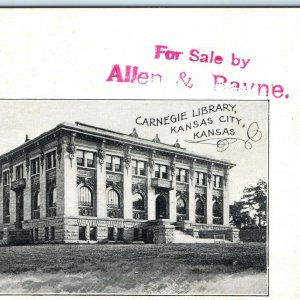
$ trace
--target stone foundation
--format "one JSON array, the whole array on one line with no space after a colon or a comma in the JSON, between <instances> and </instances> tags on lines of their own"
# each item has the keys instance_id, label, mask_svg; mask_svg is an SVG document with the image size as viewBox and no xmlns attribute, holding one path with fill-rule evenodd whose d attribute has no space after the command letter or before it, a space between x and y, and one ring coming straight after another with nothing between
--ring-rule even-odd
<instances>
[{"instance_id":1,"label":"stone foundation","mask_svg":"<svg viewBox=\"0 0 300 300\"><path fill-rule=\"evenodd\" d=\"M150 221L140 220L131 220L104 218L100 219L95 217L50 217L39 219L26 221L22 222L22 229L10 228L3 228L0 232L0 245L12 244L33 243L106 243L110 242L131 243L135 242L144 243L165 244L173 242L174 236L175 226L170 223L170 220L154 220ZM180 224L181 230L196 238L214 238L215 235L224 235L226 240L233 242L239 242L239 229L233 227L221 225L210 225L185 222ZM176 223L176 228L180 226Z\"/></svg>"}]
</instances>

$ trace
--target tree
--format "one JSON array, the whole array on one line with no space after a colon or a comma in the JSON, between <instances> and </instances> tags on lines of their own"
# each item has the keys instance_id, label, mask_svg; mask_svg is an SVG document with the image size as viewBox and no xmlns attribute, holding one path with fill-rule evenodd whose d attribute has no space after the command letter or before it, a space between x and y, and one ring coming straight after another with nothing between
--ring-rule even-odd
<instances>
[{"instance_id":1,"label":"tree","mask_svg":"<svg viewBox=\"0 0 300 300\"><path fill-rule=\"evenodd\" d=\"M256 185L257 186L251 186L244 188L243 195L240 201L236 201L232 207L231 217L232 217L231 223L238 227L238 228L245 227L256 224L260 227L265 226L267 215L266 209L267 199L267 184L264 180L260 179Z\"/></svg>"}]
</instances>

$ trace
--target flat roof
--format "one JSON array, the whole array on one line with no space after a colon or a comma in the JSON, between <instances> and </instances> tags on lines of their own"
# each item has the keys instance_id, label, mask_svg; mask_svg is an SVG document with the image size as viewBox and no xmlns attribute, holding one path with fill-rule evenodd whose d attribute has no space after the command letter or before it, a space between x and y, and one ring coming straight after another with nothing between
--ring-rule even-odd
<instances>
[{"instance_id":1,"label":"flat roof","mask_svg":"<svg viewBox=\"0 0 300 300\"><path fill-rule=\"evenodd\" d=\"M33 139L28 141L16 148L0 156L0 160L24 148L28 147L33 144L46 137L62 129L68 130L77 133L86 134L92 136L98 137L121 142L126 142L132 145L143 147L154 150L164 151L170 153L178 154L184 156L192 158L224 165L231 167L236 165L226 160L220 160L207 156L202 156L184 148L176 147L172 145L154 141L138 137L131 136L130 134L126 134L109 130L91 125L79 122L73 123L64 122L59 124L54 128L44 133Z\"/></svg>"}]
</instances>

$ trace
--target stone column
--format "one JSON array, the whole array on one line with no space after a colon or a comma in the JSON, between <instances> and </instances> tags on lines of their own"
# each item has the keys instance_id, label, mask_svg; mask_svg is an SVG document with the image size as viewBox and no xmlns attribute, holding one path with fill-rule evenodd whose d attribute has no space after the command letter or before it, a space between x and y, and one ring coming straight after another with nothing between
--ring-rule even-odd
<instances>
[{"instance_id":1,"label":"stone column","mask_svg":"<svg viewBox=\"0 0 300 300\"><path fill-rule=\"evenodd\" d=\"M46 213L47 207L46 203L47 199L46 190L46 166L44 165L40 165L40 193L39 191L40 199L40 218L42 218L46 217ZM57 167L58 169L58 166Z\"/></svg>"},{"instance_id":2,"label":"stone column","mask_svg":"<svg viewBox=\"0 0 300 300\"><path fill-rule=\"evenodd\" d=\"M102 218L108 217L107 216L107 210L106 189L106 168L104 146L105 141L103 141L100 146L98 150L97 174L97 217Z\"/></svg>"},{"instance_id":3,"label":"stone column","mask_svg":"<svg viewBox=\"0 0 300 300\"><path fill-rule=\"evenodd\" d=\"M155 220L156 218L156 199L155 188L151 187L152 175L154 176L154 169L155 161L154 163L155 150L153 150L150 155L148 163L147 174L147 185L148 197L147 207L148 211L147 212L148 220Z\"/></svg>"},{"instance_id":4,"label":"stone column","mask_svg":"<svg viewBox=\"0 0 300 300\"><path fill-rule=\"evenodd\" d=\"M26 187L25 187L23 196L24 198L24 220L30 220L31 218L31 174L29 164L26 167Z\"/></svg>"},{"instance_id":5,"label":"stone column","mask_svg":"<svg viewBox=\"0 0 300 300\"><path fill-rule=\"evenodd\" d=\"M229 217L230 219L229 212L229 179L228 181L229 173L229 168L225 170L223 185L223 225L229 225Z\"/></svg>"},{"instance_id":6,"label":"stone column","mask_svg":"<svg viewBox=\"0 0 300 300\"><path fill-rule=\"evenodd\" d=\"M213 199L213 177L211 167L212 169L213 164L210 164L208 167L208 171L207 175L208 179L207 186L207 199L206 204L207 224L213 224L212 206L213 202L212 197Z\"/></svg>"},{"instance_id":7,"label":"stone column","mask_svg":"<svg viewBox=\"0 0 300 300\"><path fill-rule=\"evenodd\" d=\"M176 211L177 205L176 188L176 176L174 175L172 179L172 185L173 189L169 191L169 218L171 222L176 222L177 220L177 215Z\"/></svg>"},{"instance_id":8,"label":"stone column","mask_svg":"<svg viewBox=\"0 0 300 300\"><path fill-rule=\"evenodd\" d=\"M172 182L172 188L169 192L169 218L171 222L176 222L177 220L177 214L176 210L177 206L176 187L176 164L175 166L176 158L176 154L172 159L171 163L170 164L170 168L169 177L168 177Z\"/></svg>"},{"instance_id":9,"label":"stone column","mask_svg":"<svg viewBox=\"0 0 300 300\"><path fill-rule=\"evenodd\" d=\"M75 146L70 143L67 145L68 140L65 136L62 141L60 157L60 168L57 163L57 174L56 178L57 182L57 197L58 195L57 204L57 215L74 216L78 216L77 184L77 168L75 150Z\"/></svg>"},{"instance_id":10,"label":"stone column","mask_svg":"<svg viewBox=\"0 0 300 300\"><path fill-rule=\"evenodd\" d=\"M189 216L188 220L193 223L195 223L195 210L196 206L195 199L195 176L194 172L195 173L194 169L192 169L190 170L189 187L189 199L188 208L189 208L188 212Z\"/></svg>"},{"instance_id":11,"label":"stone column","mask_svg":"<svg viewBox=\"0 0 300 300\"><path fill-rule=\"evenodd\" d=\"M131 156L130 152L131 150L131 146L128 146L125 152L124 164L123 171L123 214L124 219L132 219L132 175L131 160Z\"/></svg>"},{"instance_id":12,"label":"stone column","mask_svg":"<svg viewBox=\"0 0 300 300\"><path fill-rule=\"evenodd\" d=\"M12 224L16 222L16 192L11 190L10 191L10 223Z\"/></svg>"},{"instance_id":13,"label":"stone column","mask_svg":"<svg viewBox=\"0 0 300 300\"><path fill-rule=\"evenodd\" d=\"M147 175L148 186L147 191L148 189L148 196L147 194L148 201L147 206L148 210L147 214L148 216L148 220L155 220L156 218L156 201L155 188L152 187L151 184L152 175L154 171L151 173L149 169L151 168L148 168L148 177Z\"/></svg>"}]
</instances>

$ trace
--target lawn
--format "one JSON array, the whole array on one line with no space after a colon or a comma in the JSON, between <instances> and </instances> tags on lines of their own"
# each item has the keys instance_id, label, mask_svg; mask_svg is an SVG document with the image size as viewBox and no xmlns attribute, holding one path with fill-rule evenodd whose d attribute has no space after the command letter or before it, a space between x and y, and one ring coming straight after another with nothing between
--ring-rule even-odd
<instances>
[{"instance_id":1,"label":"lawn","mask_svg":"<svg viewBox=\"0 0 300 300\"><path fill-rule=\"evenodd\" d=\"M153 295L172 294L267 294L266 247L263 243L248 243L246 244L175 244L163 245L117 244L57 245L17 246L0 248L0 293L65 293L132 294L149 294Z\"/></svg>"}]
</instances>

